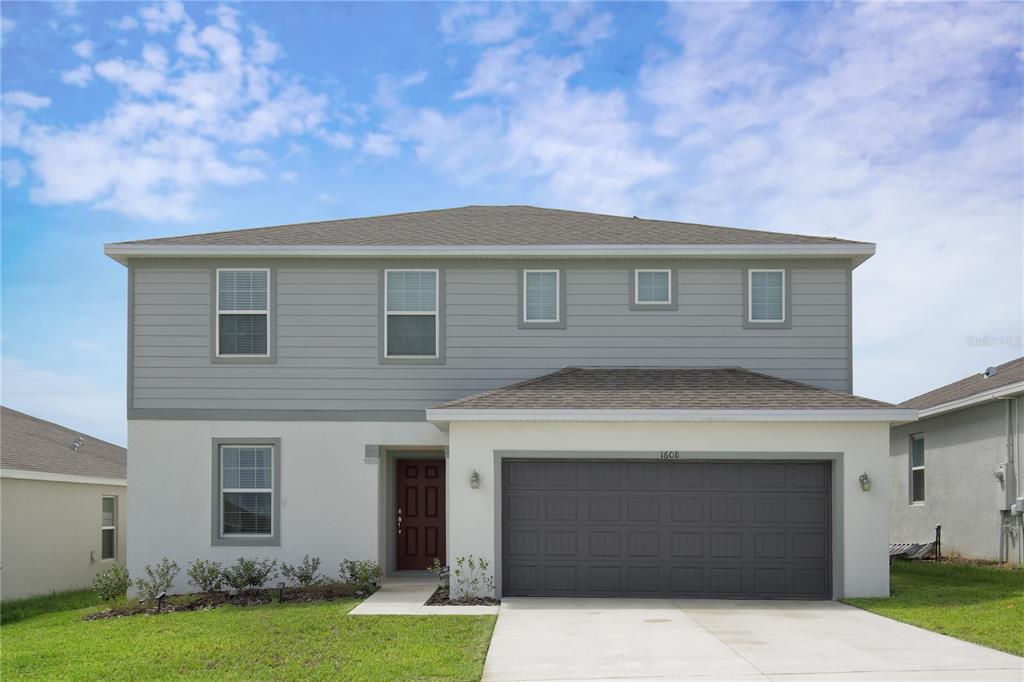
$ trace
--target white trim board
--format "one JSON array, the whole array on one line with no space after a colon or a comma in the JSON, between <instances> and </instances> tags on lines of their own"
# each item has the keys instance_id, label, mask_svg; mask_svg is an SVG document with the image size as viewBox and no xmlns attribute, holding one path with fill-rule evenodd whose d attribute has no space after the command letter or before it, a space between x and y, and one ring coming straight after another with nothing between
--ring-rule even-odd
<instances>
[{"instance_id":1,"label":"white trim board","mask_svg":"<svg viewBox=\"0 0 1024 682\"><path fill-rule=\"evenodd\" d=\"M960 399L951 401L927 408L918 410L921 419L954 411L986 402L1012 396L1017 394L1024 393L1024 380L998 387Z\"/></svg>"},{"instance_id":2,"label":"white trim board","mask_svg":"<svg viewBox=\"0 0 1024 682\"><path fill-rule=\"evenodd\" d=\"M343 257L366 258L403 257L427 258L432 257L462 257L467 258L506 257L656 257L675 256L716 258L724 257L775 258L852 258L858 264L875 254L875 244L816 244L692 245L650 244L630 245L598 244L560 245L448 245L406 246L374 245L202 245L130 244L112 243L104 246L104 254L124 264L128 257L263 257L268 256L291 257Z\"/></svg>"},{"instance_id":3,"label":"white trim board","mask_svg":"<svg viewBox=\"0 0 1024 682\"><path fill-rule=\"evenodd\" d=\"M462 409L446 408L426 410L426 419L433 423L500 421L528 422L532 421L543 422L561 421L572 422L641 422L698 421L773 422L912 422L918 419L917 410L903 408L788 410L756 410L736 409L730 410L670 409L566 409L559 410L525 409Z\"/></svg>"},{"instance_id":4,"label":"white trim board","mask_svg":"<svg viewBox=\"0 0 1024 682\"><path fill-rule=\"evenodd\" d=\"M76 483L127 487L127 479L119 479L54 473L41 471L0 468L0 478L57 482Z\"/></svg>"}]
</instances>

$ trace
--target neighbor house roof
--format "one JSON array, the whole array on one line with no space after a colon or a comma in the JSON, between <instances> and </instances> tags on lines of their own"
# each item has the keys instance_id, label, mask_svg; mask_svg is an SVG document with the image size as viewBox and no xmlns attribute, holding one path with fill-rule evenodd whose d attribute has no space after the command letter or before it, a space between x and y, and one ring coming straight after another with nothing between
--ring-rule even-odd
<instances>
[{"instance_id":1,"label":"neighbor house roof","mask_svg":"<svg viewBox=\"0 0 1024 682\"><path fill-rule=\"evenodd\" d=\"M293 253L297 255L346 255L424 253L451 255L459 249L471 249L471 255L496 255L559 250L568 254L586 246L592 253L611 248L614 252L647 247L656 255L668 246L692 250L715 249L742 254L757 247L767 253L776 252L842 255L862 259L873 254L874 244L833 238L608 215L524 206L470 206L466 207L215 232L108 244L105 251L114 258L136 255L231 253Z\"/></svg>"},{"instance_id":2,"label":"neighbor house roof","mask_svg":"<svg viewBox=\"0 0 1024 682\"><path fill-rule=\"evenodd\" d=\"M598 368L570 367L543 376L445 403L428 411L428 416L441 420L453 412L492 411L555 412L559 411L592 412L598 417L602 411L644 412L683 413L719 412L724 414L820 412L869 412L896 410L891 404L780 378L737 367L702 368L656 368L644 367ZM913 419L913 411L902 410L898 417Z\"/></svg>"},{"instance_id":3,"label":"neighbor house roof","mask_svg":"<svg viewBox=\"0 0 1024 682\"><path fill-rule=\"evenodd\" d=\"M126 477L126 449L67 428L6 407L0 407L0 467L6 472L10 470L38 472L63 476L115 479L123 481ZM79 437L81 442L76 451L74 444Z\"/></svg>"},{"instance_id":4,"label":"neighbor house roof","mask_svg":"<svg viewBox=\"0 0 1024 682\"><path fill-rule=\"evenodd\" d=\"M995 372L989 376L984 372L970 376L904 401L900 406L914 408L920 410L949 411L1006 395L1011 395L1024 392L1024 356L994 367Z\"/></svg>"}]
</instances>

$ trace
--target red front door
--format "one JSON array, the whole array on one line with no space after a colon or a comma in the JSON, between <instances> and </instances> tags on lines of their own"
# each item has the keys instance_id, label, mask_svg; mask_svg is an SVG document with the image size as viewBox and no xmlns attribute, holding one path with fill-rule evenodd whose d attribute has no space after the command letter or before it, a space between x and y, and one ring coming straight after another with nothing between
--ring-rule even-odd
<instances>
[{"instance_id":1,"label":"red front door","mask_svg":"<svg viewBox=\"0 0 1024 682\"><path fill-rule=\"evenodd\" d=\"M396 570L425 570L437 557L443 566L446 562L445 541L445 460L403 459L397 460L396 528L397 536Z\"/></svg>"}]
</instances>

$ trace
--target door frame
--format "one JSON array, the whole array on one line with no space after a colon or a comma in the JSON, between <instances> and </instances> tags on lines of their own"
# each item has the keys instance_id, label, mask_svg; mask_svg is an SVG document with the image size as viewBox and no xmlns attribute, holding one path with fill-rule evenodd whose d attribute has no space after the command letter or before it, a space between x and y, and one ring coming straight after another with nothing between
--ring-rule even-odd
<instances>
[{"instance_id":1,"label":"door frame","mask_svg":"<svg viewBox=\"0 0 1024 682\"><path fill-rule=\"evenodd\" d=\"M431 575L426 571L397 571L397 532L396 515L397 461L402 459L445 460L445 476L444 515L445 548L448 552L449 511L449 497L447 489L447 471L448 447L398 446L381 447L381 461L379 481L378 527L380 530L378 538L378 554L382 559L380 563L386 576ZM447 556L442 563L447 564Z\"/></svg>"}]
</instances>

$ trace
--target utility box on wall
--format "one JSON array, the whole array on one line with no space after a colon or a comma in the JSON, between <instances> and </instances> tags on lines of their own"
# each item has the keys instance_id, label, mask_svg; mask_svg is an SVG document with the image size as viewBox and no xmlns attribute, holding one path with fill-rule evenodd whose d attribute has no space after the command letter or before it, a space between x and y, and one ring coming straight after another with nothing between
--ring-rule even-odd
<instances>
[{"instance_id":1,"label":"utility box on wall","mask_svg":"<svg viewBox=\"0 0 1024 682\"><path fill-rule=\"evenodd\" d=\"M1000 487L1000 493L998 499L998 509L1002 511L1010 510L1015 503L1017 498L1016 481L1016 476L1013 462L1007 461L998 465L996 469L996 478L998 479Z\"/></svg>"}]
</instances>

